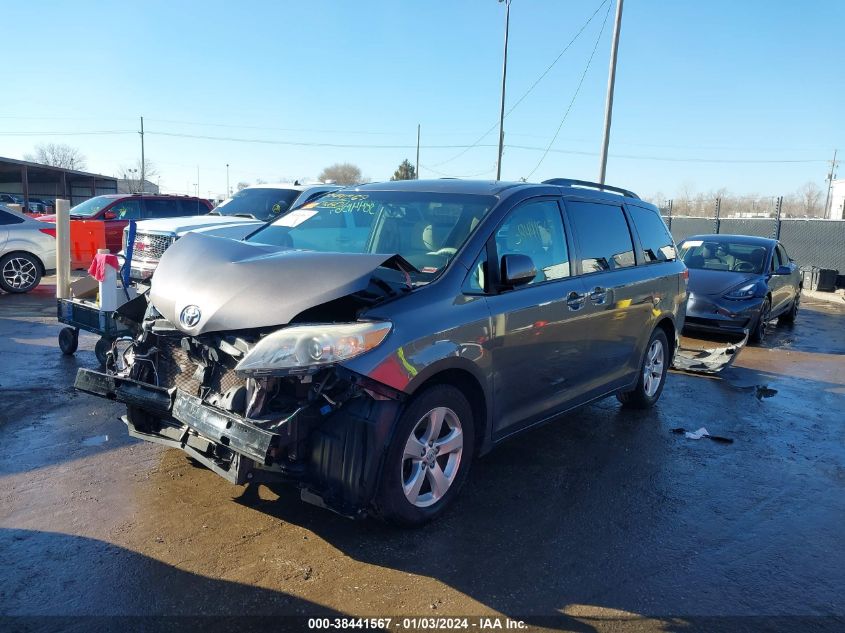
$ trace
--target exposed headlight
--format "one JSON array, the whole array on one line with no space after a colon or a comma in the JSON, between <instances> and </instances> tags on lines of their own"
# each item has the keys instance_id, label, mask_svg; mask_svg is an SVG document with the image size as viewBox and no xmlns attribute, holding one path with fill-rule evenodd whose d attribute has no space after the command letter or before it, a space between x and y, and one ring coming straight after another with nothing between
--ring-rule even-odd
<instances>
[{"instance_id":1,"label":"exposed headlight","mask_svg":"<svg viewBox=\"0 0 845 633\"><path fill-rule=\"evenodd\" d=\"M756 282L752 282L741 286L734 289L725 294L723 298L732 299L746 299L753 298L756 293Z\"/></svg>"},{"instance_id":2,"label":"exposed headlight","mask_svg":"<svg viewBox=\"0 0 845 633\"><path fill-rule=\"evenodd\" d=\"M296 369L317 368L351 359L375 348L384 340L392 327L391 323L382 321L339 324L327 324L292 326L281 329L263 338L240 362L235 369L238 374L253 376L285 375Z\"/></svg>"}]
</instances>

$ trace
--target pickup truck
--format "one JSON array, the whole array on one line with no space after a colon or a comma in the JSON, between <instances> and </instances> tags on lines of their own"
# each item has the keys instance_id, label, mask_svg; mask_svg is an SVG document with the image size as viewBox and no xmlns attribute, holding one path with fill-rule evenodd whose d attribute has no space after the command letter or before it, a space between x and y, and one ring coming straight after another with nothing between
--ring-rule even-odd
<instances>
[{"instance_id":1,"label":"pickup truck","mask_svg":"<svg viewBox=\"0 0 845 633\"><path fill-rule=\"evenodd\" d=\"M267 222L275 219L295 207L309 202L331 191L338 190L340 186L331 184L305 185L295 184L263 184L245 188L213 209L210 213L198 216L141 221L137 223L130 268L130 278L135 281L147 281L153 274L165 250L186 233L192 232L238 240L243 238ZM122 249L118 256L122 266L125 260L128 239L129 227L123 230Z\"/></svg>"}]
</instances>

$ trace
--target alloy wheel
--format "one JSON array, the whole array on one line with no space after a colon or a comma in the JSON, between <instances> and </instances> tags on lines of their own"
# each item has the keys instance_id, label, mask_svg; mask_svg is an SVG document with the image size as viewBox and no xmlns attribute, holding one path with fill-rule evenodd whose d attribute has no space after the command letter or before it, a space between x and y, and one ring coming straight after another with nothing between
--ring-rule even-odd
<instances>
[{"instance_id":1,"label":"alloy wheel","mask_svg":"<svg viewBox=\"0 0 845 633\"><path fill-rule=\"evenodd\" d=\"M38 272L34 263L27 258L19 257L13 257L8 260L3 267L2 273L3 279L8 286L15 290L26 290L33 286L36 281L38 276Z\"/></svg>"},{"instance_id":2,"label":"alloy wheel","mask_svg":"<svg viewBox=\"0 0 845 633\"><path fill-rule=\"evenodd\" d=\"M764 340L766 333L766 328L769 320L770 306L767 300L764 304L758 318L757 328L758 328L757 339L760 343Z\"/></svg>"},{"instance_id":3,"label":"alloy wheel","mask_svg":"<svg viewBox=\"0 0 845 633\"><path fill-rule=\"evenodd\" d=\"M454 411L446 407L436 407L421 417L411 432L406 442L401 465L401 476L403 491L408 502L417 507L429 507L442 499L454 482L458 473L464 445L463 432L460 420Z\"/></svg>"},{"instance_id":4,"label":"alloy wheel","mask_svg":"<svg viewBox=\"0 0 845 633\"><path fill-rule=\"evenodd\" d=\"M662 379L664 367L664 349L661 340L654 340L648 349L643 369L643 387L646 395L650 398L654 396L658 389Z\"/></svg>"}]
</instances>

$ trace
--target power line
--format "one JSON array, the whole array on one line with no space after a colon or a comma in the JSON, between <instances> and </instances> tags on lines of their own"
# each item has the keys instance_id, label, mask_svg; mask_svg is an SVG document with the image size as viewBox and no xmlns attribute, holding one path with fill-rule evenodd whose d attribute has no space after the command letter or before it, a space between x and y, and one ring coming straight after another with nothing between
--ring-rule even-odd
<instances>
[{"instance_id":1,"label":"power line","mask_svg":"<svg viewBox=\"0 0 845 633\"><path fill-rule=\"evenodd\" d=\"M587 73L590 67L602 36L609 16L612 5L608 4L608 8L600 31L597 38L593 49L585 67L575 91L553 137L546 148L541 158L529 174L525 178L527 181L535 173L545 159L549 152L565 122L579 93Z\"/></svg>"},{"instance_id":2,"label":"power line","mask_svg":"<svg viewBox=\"0 0 845 633\"><path fill-rule=\"evenodd\" d=\"M263 126L213 123L179 120L149 118L148 116L147 121L204 127L214 127L236 129L246 129L267 130L291 132L338 134L383 135L387 136L407 133L407 131L401 132L371 131L373 130L334 130L290 128Z\"/></svg>"},{"instance_id":3,"label":"power line","mask_svg":"<svg viewBox=\"0 0 845 633\"><path fill-rule=\"evenodd\" d=\"M482 175L489 174L497 170L495 165L489 168L479 172L472 174L457 176L451 175L437 170L423 164L419 165L425 169L434 173L442 177L453 178L474 178Z\"/></svg>"},{"instance_id":4,"label":"power line","mask_svg":"<svg viewBox=\"0 0 845 633\"><path fill-rule=\"evenodd\" d=\"M134 130L104 130L100 131L88 131L66 132L0 132L0 135L5 136L66 136L89 135L113 135L135 133L137 132Z\"/></svg>"},{"instance_id":5,"label":"power line","mask_svg":"<svg viewBox=\"0 0 845 633\"><path fill-rule=\"evenodd\" d=\"M505 113L504 118L508 117L534 89L540 82L551 70L561 58L571 47L591 22L603 6L607 4L608 0L603 0L594 12L576 33L566 46L553 61L522 95L516 101ZM433 166L437 167L453 161L462 156L475 147L481 147L480 142L499 126L499 122L497 121L473 143L457 154L443 161L437 163Z\"/></svg>"},{"instance_id":6,"label":"power line","mask_svg":"<svg viewBox=\"0 0 845 633\"><path fill-rule=\"evenodd\" d=\"M253 143L262 144L313 147L345 148L354 149L415 149L417 144L372 144L350 143L351 144L306 141L297 141L266 139L232 137L194 134L170 132L154 131L147 130L145 134L182 138ZM426 145L421 147L427 149L454 149L467 147L466 145L454 144L446 144L442 145Z\"/></svg>"}]
</instances>

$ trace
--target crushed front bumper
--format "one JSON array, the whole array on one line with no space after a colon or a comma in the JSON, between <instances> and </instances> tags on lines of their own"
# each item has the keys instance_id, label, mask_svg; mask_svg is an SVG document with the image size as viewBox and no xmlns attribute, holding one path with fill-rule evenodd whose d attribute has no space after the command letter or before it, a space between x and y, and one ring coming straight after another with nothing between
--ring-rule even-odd
<instances>
[{"instance_id":1,"label":"crushed front bumper","mask_svg":"<svg viewBox=\"0 0 845 633\"><path fill-rule=\"evenodd\" d=\"M303 425L296 414L275 425L272 432L256 425L254 421L207 405L198 398L177 389L166 389L134 380L87 369L78 369L74 388L89 394L125 403L131 410L123 419L131 436L181 450L200 463L235 484L284 482L296 484L301 488L303 500L351 517L360 516L370 507L380 477L384 455L401 408L400 399L362 395L346 401L342 406L320 418L319 424L314 428ZM295 442L307 438L304 449L294 462L283 459ZM144 421L146 415L158 418L156 424L145 425L133 422L132 407L143 413L135 420ZM347 379L365 388L373 382L363 376L349 375Z\"/></svg>"},{"instance_id":2,"label":"crushed front bumper","mask_svg":"<svg viewBox=\"0 0 845 633\"><path fill-rule=\"evenodd\" d=\"M134 380L85 369L79 369L74 385L77 390L124 403L151 413L174 419L181 424L182 428L165 424L159 429L152 431L136 428L128 418L124 419L132 436L184 450L197 460L236 484L245 483L250 477L247 469L243 469L242 459L237 459L234 470L221 468L221 461L207 457L209 442L223 446L238 456L247 458L257 465L264 465L270 461L272 449L280 445L284 433L274 433L258 427L242 417L207 406L198 398L178 390L167 390Z\"/></svg>"},{"instance_id":3,"label":"crushed front bumper","mask_svg":"<svg viewBox=\"0 0 845 633\"><path fill-rule=\"evenodd\" d=\"M722 297L690 293L687 304L686 317L683 329L717 333L743 334L745 330L752 328L758 317L763 302L763 298L755 298L744 300L729 300Z\"/></svg>"}]
</instances>

